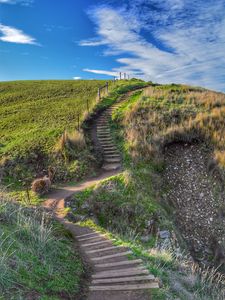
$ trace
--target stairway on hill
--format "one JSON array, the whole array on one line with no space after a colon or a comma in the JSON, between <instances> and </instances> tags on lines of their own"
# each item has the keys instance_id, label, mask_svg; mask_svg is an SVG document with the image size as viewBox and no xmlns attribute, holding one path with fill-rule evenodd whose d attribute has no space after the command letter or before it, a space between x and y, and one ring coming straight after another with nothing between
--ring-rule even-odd
<instances>
[{"instance_id":1,"label":"stairway on hill","mask_svg":"<svg viewBox=\"0 0 225 300\"><path fill-rule=\"evenodd\" d=\"M107 171L116 170L121 168L121 156L118 150L117 149L110 132L110 128L109 121L112 115L112 112L120 106L120 103L117 103L105 110L97 120L96 122L97 128L97 137L103 153L103 167L102 165L103 170Z\"/></svg>"}]
</instances>

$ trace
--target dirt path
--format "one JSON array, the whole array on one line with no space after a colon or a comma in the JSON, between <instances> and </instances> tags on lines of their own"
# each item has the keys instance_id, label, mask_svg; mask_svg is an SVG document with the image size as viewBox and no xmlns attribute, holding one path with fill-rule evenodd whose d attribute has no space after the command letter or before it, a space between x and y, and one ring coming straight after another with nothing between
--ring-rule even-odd
<instances>
[{"instance_id":1,"label":"dirt path","mask_svg":"<svg viewBox=\"0 0 225 300\"><path fill-rule=\"evenodd\" d=\"M166 166L165 178L169 188L169 192L164 196L166 201L172 206L174 214L174 219L178 226L182 235L188 246L194 258L203 263L209 263L214 257L214 263L220 263L225 262L222 248L225 243L225 215L223 215L225 198L223 193L218 185L217 178L208 175L207 166L210 156L210 154L204 146L197 144L173 144L168 147L165 154Z\"/></svg>"},{"instance_id":2,"label":"dirt path","mask_svg":"<svg viewBox=\"0 0 225 300\"><path fill-rule=\"evenodd\" d=\"M95 139L101 148L103 159L103 165L101 174L95 178L91 178L75 186L66 186L60 189L53 191L43 205L54 212L57 219L61 223L69 230L77 242L84 261L90 271L87 295L81 299L96 300L150 300L150 290L153 288L159 288L158 283L155 279L143 265L141 260L132 260L127 256L132 254L129 249L113 245L113 241L87 227L82 227L74 224L66 220L65 204L65 200L74 194L79 192L98 183L102 180L119 173L121 170L121 157L112 139L108 122L114 109L118 107L119 103L117 103L110 108L106 110L99 116L94 125L95 131ZM128 93L123 98L122 96L121 101L127 100L132 93Z\"/></svg>"}]
</instances>

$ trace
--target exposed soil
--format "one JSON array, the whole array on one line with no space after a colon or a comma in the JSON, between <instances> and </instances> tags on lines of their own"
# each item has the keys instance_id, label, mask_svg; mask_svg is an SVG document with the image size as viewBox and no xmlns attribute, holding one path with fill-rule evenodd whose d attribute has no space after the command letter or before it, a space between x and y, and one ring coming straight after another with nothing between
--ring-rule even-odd
<instances>
[{"instance_id":1,"label":"exposed soil","mask_svg":"<svg viewBox=\"0 0 225 300\"><path fill-rule=\"evenodd\" d=\"M218 180L218 177L209 175L207 165L210 159L210 152L204 145L196 144L190 144L176 143L168 146L165 150L165 156L166 168L164 176L169 190L163 197L164 199L172 208L174 220L178 227L193 257L200 262L207 264L209 263L218 265L225 263L225 257L223 249L225 242L225 214L224 216L225 200L224 193Z\"/></svg>"}]
</instances>

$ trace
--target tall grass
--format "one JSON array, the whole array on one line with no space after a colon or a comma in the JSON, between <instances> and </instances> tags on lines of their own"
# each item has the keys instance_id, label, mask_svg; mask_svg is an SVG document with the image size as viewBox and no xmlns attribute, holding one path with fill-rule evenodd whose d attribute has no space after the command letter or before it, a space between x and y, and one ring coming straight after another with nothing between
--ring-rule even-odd
<instances>
[{"instance_id":1,"label":"tall grass","mask_svg":"<svg viewBox=\"0 0 225 300\"><path fill-rule=\"evenodd\" d=\"M190 88L186 86L178 86L175 90L172 86L165 89L162 87L150 87L145 90L143 96L133 105L131 109L127 111L123 123L126 129L126 135L130 145L130 150L132 157L136 159L151 156L160 157L165 144L170 142L179 140L188 141L195 139L203 139L213 145L214 149L214 159L217 161L221 168L225 168L225 128L224 124L225 116L225 94Z\"/></svg>"},{"instance_id":2,"label":"tall grass","mask_svg":"<svg viewBox=\"0 0 225 300\"><path fill-rule=\"evenodd\" d=\"M30 299L28 295L34 293L41 299L50 294L55 297L61 293L68 296L72 294L77 294L79 290L80 277L82 273L81 261L77 256L72 247L73 244L63 235L63 230L55 225L50 215L39 209L30 209L18 205L1 193L0 196L0 290L1 299Z\"/></svg>"}]
</instances>

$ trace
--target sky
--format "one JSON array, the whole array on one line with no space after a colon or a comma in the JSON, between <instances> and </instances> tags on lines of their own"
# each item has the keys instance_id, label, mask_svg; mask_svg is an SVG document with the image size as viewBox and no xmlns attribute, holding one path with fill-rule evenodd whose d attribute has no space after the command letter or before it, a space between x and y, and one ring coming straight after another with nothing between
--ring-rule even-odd
<instances>
[{"instance_id":1,"label":"sky","mask_svg":"<svg viewBox=\"0 0 225 300\"><path fill-rule=\"evenodd\" d=\"M119 72L126 73L133 77L160 83L181 83L194 85L225 92L225 0L104 0L0 0L0 81L42 79L102 79L118 76Z\"/></svg>"}]
</instances>

